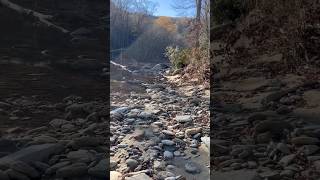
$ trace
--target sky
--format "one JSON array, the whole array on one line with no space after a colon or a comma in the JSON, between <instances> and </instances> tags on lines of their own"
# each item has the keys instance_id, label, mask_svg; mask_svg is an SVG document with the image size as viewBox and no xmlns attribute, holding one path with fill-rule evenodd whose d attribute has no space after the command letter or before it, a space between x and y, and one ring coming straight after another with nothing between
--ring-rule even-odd
<instances>
[{"instance_id":1,"label":"sky","mask_svg":"<svg viewBox=\"0 0 320 180\"><path fill-rule=\"evenodd\" d=\"M177 12L176 11L173 7L172 9L173 1L175 0L151 0L154 2L158 4L157 9L157 10L154 14L154 15L159 16L165 16L176 17L180 17L182 16L181 13ZM190 15L190 14L191 13L187 14ZM186 15L185 13L184 15Z\"/></svg>"}]
</instances>

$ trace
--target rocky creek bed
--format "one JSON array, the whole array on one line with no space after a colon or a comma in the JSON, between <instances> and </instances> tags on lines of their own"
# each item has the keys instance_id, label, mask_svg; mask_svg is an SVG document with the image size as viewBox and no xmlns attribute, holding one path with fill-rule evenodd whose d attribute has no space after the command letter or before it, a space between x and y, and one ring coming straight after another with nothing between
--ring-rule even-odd
<instances>
[{"instance_id":1,"label":"rocky creek bed","mask_svg":"<svg viewBox=\"0 0 320 180\"><path fill-rule=\"evenodd\" d=\"M204 89L194 87L189 90L190 97L186 92L179 91L180 89L167 81L161 76L158 82L155 77L154 82L142 83L145 90L137 93L134 92L128 93L125 99L123 94L115 93L111 95L111 100L112 106L110 128L111 134L110 141L111 145L110 152L110 166L111 170L110 174L112 180L119 180L123 178L127 180L150 180L154 179L163 180L173 180L184 179L188 180L199 179L210 179L209 172L210 167L209 150L210 146L209 141L209 97L205 95Z\"/></svg>"}]
</instances>

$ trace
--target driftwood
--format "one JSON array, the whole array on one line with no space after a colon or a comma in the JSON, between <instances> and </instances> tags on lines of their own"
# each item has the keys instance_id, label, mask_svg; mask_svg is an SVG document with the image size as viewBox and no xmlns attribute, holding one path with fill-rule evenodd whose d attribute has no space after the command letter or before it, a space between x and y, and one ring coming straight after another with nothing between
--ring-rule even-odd
<instances>
[{"instance_id":1,"label":"driftwood","mask_svg":"<svg viewBox=\"0 0 320 180\"><path fill-rule=\"evenodd\" d=\"M64 33L69 33L69 31L64 28L57 25L56 25L48 20L48 19L52 18L52 16L43 14L30 9L25 8L20 6L20 5L13 3L9 0L0 0L0 4L1 4L6 7L11 9L21 14L30 15L34 17L40 21L42 23L48 26L48 27L52 27Z\"/></svg>"}]
</instances>

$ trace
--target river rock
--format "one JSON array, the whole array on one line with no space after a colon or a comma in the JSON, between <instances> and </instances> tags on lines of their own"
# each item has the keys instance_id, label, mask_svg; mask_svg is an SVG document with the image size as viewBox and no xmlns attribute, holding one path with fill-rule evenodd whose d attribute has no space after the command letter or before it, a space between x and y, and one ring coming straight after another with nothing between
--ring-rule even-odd
<instances>
[{"instance_id":1,"label":"river rock","mask_svg":"<svg viewBox=\"0 0 320 180\"><path fill-rule=\"evenodd\" d=\"M88 168L86 164L84 163L74 163L76 164L69 165L61 168L57 170L56 175L57 177L64 178L76 177L80 177L86 174L87 174L87 170Z\"/></svg>"},{"instance_id":2,"label":"river rock","mask_svg":"<svg viewBox=\"0 0 320 180\"><path fill-rule=\"evenodd\" d=\"M144 173L139 173L141 174L134 175L130 177L125 177L125 180L151 180L153 179Z\"/></svg>"},{"instance_id":3,"label":"river rock","mask_svg":"<svg viewBox=\"0 0 320 180\"><path fill-rule=\"evenodd\" d=\"M69 121L62 119L54 119L48 123L50 124L50 125L55 128L60 128L62 125L70 123Z\"/></svg>"},{"instance_id":4,"label":"river rock","mask_svg":"<svg viewBox=\"0 0 320 180\"><path fill-rule=\"evenodd\" d=\"M38 171L32 167L25 163L20 161L16 161L14 162L10 165L11 169L12 169L28 176L29 177L34 179L39 177L40 175Z\"/></svg>"},{"instance_id":5,"label":"river rock","mask_svg":"<svg viewBox=\"0 0 320 180\"><path fill-rule=\"evenodd\" d=\"M191 115L179 115L175 117L176 118L174 119L180 123L186 123L192 121L192 119Z\"/></svg>"},{"instance_id":6,"label":"river rock","mask_svg":"<svg viewBox=\"0 0 320 180\"><path fill-rule=\"evenodd\" d=\"M127 166L131 169L133 170L134 169L137 167L138 167L139 163L137 160L133 159L127 159L126 162Z\"/></svg>"},{"instance_id":7,"label":"river rock","mask_svg":"<svg viewBox=\"0 0 320 180\"><path fill-rule=\"evenodd\" d=\"M88 170L88 173L92 176L99 178L106 178L106 167L107 167L109 162L108 161L107 159L102 159L104 160L100 160L98 164Z\"/></svg>"},{"instance_id":8,"label":"river rock","mask_svg":"<svg viewBox=\"0 0 320 180\"><path fill-rule=\"evenodd\" d=\"M67 158L72 162L75 163L79 162L88 163L92 162L95 158L95 155L87 150L80 150L76 151L72 151L67 154Z\"/></svg>"},{"instance_id":9,"label":"river rock","mask_svg":"<svg viewBox=\"0 0 320 180\"><path fill-rule=\"evenodd\" d=\"M201 171L201 170L196 163L191 162L187 162L185 165L185 168L186 172L193 174L198 173L202 172Z\"/></svg>"},{"instance_id":10,"label":"river rock","mask_svg":"<svg viewBox=\"0 0 320 180\"><path fill-rule=\"evenodd\" d=\"M164 151L164 159L169 160L173 158L173 153L169 151Z\"/></svg>"},{"instance_id":11,"label":"river rock","mask_svg":"<svg viewBox=\"0 0 320 180\"><path fill-rule=\"evenodd\" d=\"M200 127L196 128L191 128L186 130L185 132L185 136L188 137L189 137L201 132L202 130L202 128Z\"/></svg>"}]
</instances>

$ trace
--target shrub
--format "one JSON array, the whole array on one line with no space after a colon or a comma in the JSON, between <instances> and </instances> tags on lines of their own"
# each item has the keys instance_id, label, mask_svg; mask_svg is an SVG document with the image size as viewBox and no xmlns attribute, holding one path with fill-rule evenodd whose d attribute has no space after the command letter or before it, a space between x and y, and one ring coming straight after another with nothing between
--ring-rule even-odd
<instances>
[{"instance_id":1,"label":"shrub","mask_svg":"<svg viewBox=\"0 0 320 180\"><path fill-rule=\"evenodd\" d=\"M166 51L165 56L168 57L171 63L175 69L179 69L183 68L189 64L189 58L190 50L186 48L180 49L182 48L169 46L166 49Z\"/></svg>"}]
</instances>

